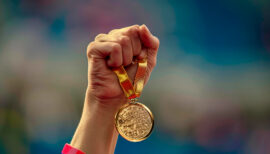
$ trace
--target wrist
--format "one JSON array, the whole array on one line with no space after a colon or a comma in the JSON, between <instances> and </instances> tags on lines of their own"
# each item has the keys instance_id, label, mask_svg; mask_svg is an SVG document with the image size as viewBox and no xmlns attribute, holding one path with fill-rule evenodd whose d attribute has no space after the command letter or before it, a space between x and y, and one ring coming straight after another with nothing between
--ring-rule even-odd
<instances>
[{"instance_id":1,"label":"wrist","mask_svg":"<svg viewBox=\"0 0 270 154\"><path fill-rule=\"evenodd\" d=\"M71 147L72 146L81 150L87 153L101 153L105 154L109 153L113 153L117 141L118 133L115 128L114 119L115 115L118 110L121 106L127 102L127 98L123 97L109 98L111 99L105 98L99 98L94 95L87 90L86 93L84 106L82 116L79 124L71 143Z\"/></svg>"},{"instance_id":2,"label":"wrist","mask_svg":"<svg viewBox=\"0 0 270 154\"><path fill-rule=\"evenodd\" d=\"M100 111L113 112L117 111L121 106L128 102L128 100L125 96L124 94L120 95L116 97L111 98L103 97L99 97L91 90L90 89L92 88L87 88L86 92L84 108L85 108L88 110L95 110Z\"/></svg>"}]
</instances>

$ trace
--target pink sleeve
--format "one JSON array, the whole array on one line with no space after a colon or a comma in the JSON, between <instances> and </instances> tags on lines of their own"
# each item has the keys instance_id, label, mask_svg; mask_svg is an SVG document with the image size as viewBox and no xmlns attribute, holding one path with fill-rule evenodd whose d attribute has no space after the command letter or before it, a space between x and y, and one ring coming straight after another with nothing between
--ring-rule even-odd
<instances>
[{"instance_id":1,"label":"pink sleeve","mask_svg":"<svg viewBox=\"0 0 270 154\"><path fill-rule=\"evenodd\" d=\"M80 150L73 147L68 144L65 144L65 145L62 151L62 154L86 154Z\"/></svg>"}]
</instances>

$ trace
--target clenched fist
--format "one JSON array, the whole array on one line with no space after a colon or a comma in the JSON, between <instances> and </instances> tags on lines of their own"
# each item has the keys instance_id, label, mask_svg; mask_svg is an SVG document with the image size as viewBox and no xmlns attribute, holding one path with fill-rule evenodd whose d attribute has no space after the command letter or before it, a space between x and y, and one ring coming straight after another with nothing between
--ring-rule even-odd
<instances>
[{"instance_id":1,"label":"clenched fist","mask_svg":"<svg viewBox=\"0 0 270 154\"><path fill-rule=\"evenodd\" d=\"M87 48L88 66L88 84L83 111L80 122L78 126L71 142L71 146L72 146L81 150L88 154L113 154L117 140L118 134L114 125L114 116L120 106L127 102L123 90L122 90L116 75L112 70L112 68L124 66L131 80L133 80L137 70L137 64L132 63L134 59L140 59L147 58L148 64L145 76L145 83L147 82L156 62L157 51L159 46L159 40L154 36L151 33L145 25L140 26L136 25L124 28L112 30L107 34L99 34L94 41L89 44Z\"/></svg>"},{"instance_id":2,"label":"clenched fist","mask_svg":"<svg viewBox=\"0 0 270 154\"><path fill-rule=\"evenodd\" d=\"M148 61L148 65L145 78L146 83L149 78L151 72L156 64L156 60L157 52L159 45L159 40L154 36L151 33L145 25L140 26L136 25L124 28L112 30L107 34L100 34L96 37L94 41L90 43L87 49L87 53L89 65L88 80L88 92L99 99L109 99L119 97L124 97L124 94L120 86L116 75L112 70L113 67L118 67L122 65L124 66L130 78L133 80L137 69L137 64L132 64L133 59L142 59L147 57Z\"/></svg>"}]
</instances>

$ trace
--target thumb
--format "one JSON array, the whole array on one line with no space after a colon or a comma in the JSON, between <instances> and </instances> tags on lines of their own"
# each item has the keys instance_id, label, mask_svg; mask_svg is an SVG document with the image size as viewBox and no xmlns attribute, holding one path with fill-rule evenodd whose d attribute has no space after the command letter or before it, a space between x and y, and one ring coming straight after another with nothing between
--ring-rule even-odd
<instances>
[{"instance_id":1,"label":"thumb","mask_svg":"<svg viewBox=\"0 0 270 154\"><path fill-rule=\"evenodd\" d=\"M139 32L140 38L142 42L143 45L148 48L152 49L157 50L159 46L159 39L157 37L153 36L149 30L146 26L146 24L145 26L144 24L139 27Z\"/></svg>"}]
</instances>

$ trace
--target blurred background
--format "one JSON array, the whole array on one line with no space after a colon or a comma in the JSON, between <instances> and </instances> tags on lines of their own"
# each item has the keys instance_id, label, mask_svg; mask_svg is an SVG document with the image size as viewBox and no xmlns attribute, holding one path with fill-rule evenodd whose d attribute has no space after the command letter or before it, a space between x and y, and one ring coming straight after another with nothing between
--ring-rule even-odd
<instances>
[{"instance_id":1,"label":"blurred background","mask_svg":"<svg viewBox=\"0 0 270 154\"><path fill-rule=\"evenodd\" d=\"M55 154L60 153L65 143L70 142L81 113L87 81L87 71L86 46L98 33L106 33L115 28L119 28L136 24L146 24L153 33L160 38L161 44L158 57L158 63L149 83L145 89L141 100L153 111L155 118L155 126L154 131L150 138L142 142L134 143L126 141L120 137L115 153L120 154L165 154L270 154L270 0L264 0L160 0L78 0L74 1L66 0L0 0L0 154Z\"/></svg>"}]
</instances>

